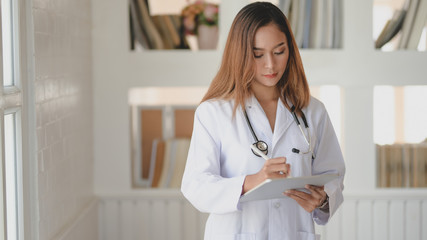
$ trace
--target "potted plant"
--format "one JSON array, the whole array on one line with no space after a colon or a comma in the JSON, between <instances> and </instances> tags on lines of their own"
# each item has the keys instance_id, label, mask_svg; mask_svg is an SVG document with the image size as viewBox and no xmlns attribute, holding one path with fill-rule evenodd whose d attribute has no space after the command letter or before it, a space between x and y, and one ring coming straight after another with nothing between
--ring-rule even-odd
<instances>
[{"instance_id":1,"label":"potted plant","mask_svg":"<svg viewBox=\"0 0 427 240\"><path fill-rule=\"evenodd\" d=\"M215 49L217 45L218 39L218 18L219 8L217 4L209 3L199 0L186 6L182 11L182 20L186 35L193 35L197 36L199 49Z\"/></svg>"}]
</instances>

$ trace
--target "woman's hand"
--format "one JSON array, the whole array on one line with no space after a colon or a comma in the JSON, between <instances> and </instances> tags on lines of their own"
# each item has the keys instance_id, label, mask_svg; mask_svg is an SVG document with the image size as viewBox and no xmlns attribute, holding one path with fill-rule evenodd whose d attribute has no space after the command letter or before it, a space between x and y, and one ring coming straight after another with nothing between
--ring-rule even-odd
<instances>
[{"instance_id":1,"label":"woman's hand","mask_svg":"<svg viewBox=\"0 0 427 240\"><path fill-rule=\"evenodd\" d=\"M310 192L311 193L306 193L301 191L295 190L287 190L284 194L289 197L293 199L302 207L308 212L310 213L323 204L324 201L326 200L327 196L326 192L324 190L324 186L319 186L307 185L305 186Z\"/></svg>"},{"instance_id":2,"label":"woman's hand","mask_svg":"<svg viewBox=\"0 0 427 240\"><path fill-rule=\"evenodd\" d=\"M242 195L248 191L253 188L267 179L282 178L287 178L290 174L290 164L286 163L286 157L280 157L278 158L273 158L265 161L264 165L258 173L251 175L247 175L244 182L242 190Z\"/></svg>"}]
</instances>

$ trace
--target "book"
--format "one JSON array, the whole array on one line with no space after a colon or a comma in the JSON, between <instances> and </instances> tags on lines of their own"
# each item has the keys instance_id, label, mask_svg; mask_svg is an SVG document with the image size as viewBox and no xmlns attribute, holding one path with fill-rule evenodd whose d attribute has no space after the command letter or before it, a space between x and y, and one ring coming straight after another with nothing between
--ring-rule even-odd
<instances>
[{"instance_id":1,"label":"book","mask_svg":"<svg viewBox=\"0 0 427 240\"><path fill-rule=\"evenodd\" d=\"M151 158L150 167L149 182L149 186L156 188L160 186L160 181L162 174L164 160L165 148L165 141L164 141L160 139L154 139L153 142L152 147Z\"/></svg>"},{"instance_id":2,"label":"book","mask_svg":"<svg viewBox=\"0 0 427 240\"><path fill-rule=\"evenodd\" d=\"M282 10L284 14L288 19L289 21L289 16L290 8L292 0L279 0L278 7Z\"/></svg>"},{"instance_id":3,"label":"book","mask_svg":"<svg viewBox=\"0 0 427 240\"><path fill-rule=\"evenodd\" d=\"M190 138L171 138L166 140L155 139L153 142L153 147L151 159L152 161L151 166L154 166L150 172L152 173L152 182L151 186L161 188L180 188L184 171L190 144Z\"/></svg>"},{"instance_id":4,"label":"book","mask_svg":"<svg viewBox=\"0 0 427 240\"><path fill-rule=\"evenodd\" d=\"M145 0L133 0L136 1L137 10L139 10L140 22L142 27L146 33L147 38L150 44L151 49L163 49L164 47L163 41L150 16L148 10Z\"/></svg>"},{"instance_id":5,"label":"book","mask_svg":"<svg viewBox=\"0 0 427 240\"><path fill-rule=\"evenodd\" d=\"M174 48L176 48L180 45L180 41L179 30L180 26L177 27L174 22L173 17L170 15L163 15L163 18L170 37L172 41Z\"/></svg>"},{"instance_id":6,"label":"book","mask_svg":"<svg viewBox=\"0 0 427 240\"><path fill-rule=\"evenodd\" d=\"M189 46L187 41L186 41L183 24L182 25L181 16L179 15L169 15L170 18L172 23L173 23L174 28L178 30L177 31L179 36L179 44L177 48L182 49L189 49Z\"/></svg>"},{"instance_id":7,"label":"book","mask_svg":"<svg viewBox=\"0 0 427 240\"><path fill-rule=\"evenodd\" d=\"M427 187L427 174L426 170L427 160L427 144L423 143L419 144L414 144L413 147L413 170L414 168L413 177L413 183L414 181L413 187Z\"/></svg>"},{"instance_id":8,"label":"book","mask_svg":"<svg viewBox=\"0 0 427 240\"><path fill-rule=\"evenodd\" d=\"M312 2L313 0L306 0L305 7L304 18L304 22L302 46L304 48L308 48L309 46L309 41L311 33L311 25L312 7Z\"/></svg>"},{"instance_id":9,"label":"book","mask_svg":"<svg viewBox=\"0 0 427 240\"><path fill-rule=\"evenodd\" d=\"M129 8L131 24L130 23L131 31L131 45L133 45L133 50L135 47L135 41L139 43L142 47L147 49L151 48L145 32L138 17L137 9L134 1L132 0L130 1L129 2Z\"/></svg>"},{"instance_id":10,"label":"book","mask_svg":"<svg viewBox=\"0 0 427 240\"><path fill-rule=\"evenodd\" d=\"M163 49L174 49L174 44L170 33L165 21L164 20L163 15L157 15L155 16L151 16L153 23L158 31L161 37L163 44Z\"/></svg>"},{"instance_id":11,"label":"book","mask_svg":"<svg viewBox=\"0 0 427 240\"><path fill-rule=\"evenodd\" d=\"M299 7L300 1L296 0L298 1L292 1L292 2L290 10L290 22L292 30L295 39L296 41L296 38L298 30L298 26L299 22L298 19L299 11Z\"/></svg>"},{"instance_id":12,"label":"book","mask_svg":"<svg viewBox=\"0 0 427 240\"><path fill-rule=\"evenodd\" d=\"M309 47L312 48L321 48L321 44L323 31L323 27L324 23L323 24L324 4L324 0L313 0L312 3L312 11L311 24L311 28L309 40Z\"/></svg>"},{"instance_id":13,"label":"book","mask_svg":"<svg viewBox=\"0 0 427 240\"><path fill-rule=\"evenodd\" d=\"M172 139L167 139L169 140L165 140L165 148L164 152L163 165L159 182L159 187L162 188L167 188L169 184L171 172L172 170L171 165L171 161L172 161L171 157L173 154L173 144Z\"/></svg>"},{"instance_id":14,"label":"book","mask_svg":"<svg viewBox=\"0 0 427 240\"><path fill-rule=\"evenodd\" d=\"M402 162L403 182L402 187L408 188L412 186L411 181L412 165L411 161L412 157L412 152L411 145L409 144L405 144L401 147L403 148L402 157Z\"/></svg>"},{"instance_id":15,"label":"book","mask_svg":"<svg viewBox=\"0 0 427 240\"><path fill-rule=\"evenodd\" d=\"M322 40L321 47L324 48L332 48L333 46L333 21L334 7L333 9L334 4L334 0L325 0L323 24L324 25L323 30Z\"/></svg>"},{"instance_id":16,"label":"book","mask_svg":"<svg viewBox=\"0 0 427 240\"><path fill-rule=\"evenodd\" d=\"M402 152L403 148L400 144L396 144L392 146L391 151L391 156L392 174L390 187L398 188L402 187L402 183L403 179L402 177L403 173L402 168L403 161L402 156L403 156Z\"/></svg>"},{"instance_id":17,"label":"book","mask_svg":"<svg viewBox=\"0 0 427 240\"><path fill-rule=\"evenodd\" d=\"M427 187L427 143L420 143L418 144L403 144L381 145L376 145L377 155L377 186L380 187L404 188L419 187Z\"/></svg>"},{"instance_id":18,"label":"book","mask_svg":"<svg viewBox=\"0 0 427 240\"><path fill-rule=\"evenodd\" d=\"M376 145L377 166L377 183L378 187L387 187L387 173L388 175L387 168L386 149L387 148L381 145Z\"/></svg>"},{"instance_id":19,"label":"book","mask_svg":"<svg viewBox=\"0 0 427 240\"><path fill-rule=\"evenodd\" d=\"M135 37L134 26L132 18L132 13L131 6L129 3L128 9L129 19L129 23L130 39L130 48L131 50L135 50Z\"/></svg>"},{"instance_id":20,"label":"book","mask_svg":"<svg viewBox=\"0 0 427 240\"><path fill-rule=\"evenodd\" d=\"M375 47L377 48L381 48L393 38L394 38L401 29L406 15L406 10L396 10L393 15L392 19L388 20L385 25L383 29L375 42Z\"/></svg>"},{"instance_id":21,"label":"book","mask_svg":"<svg viewBox=\"0 0 427 240\"><path fill-rule=\"evenodd\" d=\"M412 26L412 28L408 37L407 49L416 50L419 44L421 36L423 29L426 25L427 19L427 0L419 0L419 4L417 9L416 12Z\"/></svg>"},{"instance_id":22,"label":"book","mask_svg":"<svg viewBox=\"0 0 427 240\"><path fill-rule=\"evenodd\" d=\"M304 24L306 9L306 0L300 0L296 1L299 2L298 6L298 10L297 17L296 21L298 21L297 26L295 37L296 42L298 47L301 48L303 43L303 39L305 23Z\"/></svg>"},{"instance_id":23,"label":"book","mask_svg":"<svg viewBox=\"0 0 427 240\"><path fill-rule=\"evenodd\" d=\"M386 145L382 147L384 148L384 154L383 159L384 157L384 163L385 167L383 172L385 177L384 187L390 187L391 185L392 172L391 155L391 147L390 145Z\"/></svg>"},{"instance_id":24,"label":"book","mask_svg":"<svg viewBox=\"0 0 427 240\"><path fill-rule=\"evenodd\" d=\"M404 4L404 9L407 9L406 17L405 18L402 27L402 32L399 44L399 48L402 49L406 49L408 44L410 34L412 30L412 28L416 13L419 1L420 0L407 0Z\"/></svg>"},{"instance_id":25,"label":"book","mask_svg":"<svg viewBox=\"0 0 427 240\"><path fill-rule=\"evenodd\" d=\"M282 198L288 197L282 193L290 189L295 189L305 191L305 185L311 185L322 186L331 181L340 177L338 174L322 174L324 175L319 175L299 177L286 178L272 179L268 179L252 189L241 196L239 201L242 202L261 200L273 199Z\"/></svg>"},{"instance_id":26,"label":"book","mask_svg":"<svg viewBox=\"0 0 427 240\"><path fill-rule=\"evenodd\" d=\"M175 149L174 154L171 158L172 162L172 169L173 169L169 185L170 188L180 188L185 167L188 154L188 152L190 145L190 138L180 138L174 140L175 146L174 144Z\"/></svg>"},{"instance_id":27,"label":"book","mask_svg":"<svg viewBox=\"0 0 427 240\"><path fill-rule=\"evenodd\" d=\"M342 3L343 0L334 0L334 8L333 13L334 11L333 20L333 31L332 44L333 48L341 48L342 46L342 33L343 17L342 10L343 12Z\"/></svg>"}]
</instances>

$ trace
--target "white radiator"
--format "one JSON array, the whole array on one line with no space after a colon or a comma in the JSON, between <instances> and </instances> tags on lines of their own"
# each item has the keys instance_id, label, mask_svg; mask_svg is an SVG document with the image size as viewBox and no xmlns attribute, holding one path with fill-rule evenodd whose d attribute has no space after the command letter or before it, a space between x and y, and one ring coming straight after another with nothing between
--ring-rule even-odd
<instances>
[{"instance_id":1,"label":"white radiator","mask_svg":"<svg viewBox=\"0 0 427 240\"><path fill-rule=\"evenodd\" d=\"M198 212L184 199L178 190L150 190L124 196L100 196L99 210L100 240L190 240L203 239L204 227L207 215ZM422 240L427 239L427 190L423 189L415 190L400 189L375 191L370 193L354 194L346 194L344 203L328 224L324 226L316 226L316 231L322 235L322 239L333 240Z\"/></svg>"}]
</instances>

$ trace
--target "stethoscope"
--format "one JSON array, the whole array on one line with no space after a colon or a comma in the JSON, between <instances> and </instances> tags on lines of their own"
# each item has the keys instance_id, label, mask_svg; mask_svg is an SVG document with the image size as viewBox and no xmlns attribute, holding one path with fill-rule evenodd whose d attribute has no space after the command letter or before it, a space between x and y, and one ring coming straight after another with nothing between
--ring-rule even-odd
<instances>
[{"instance_id":1,"label":"stethoscope","mask_svg":"<svg viewBox=\"0 0 427 240\"><path fill-rule=\"evenodd\" d=\"M296 114L295 110L295 106L291 106L291 110L294 120L299 128L308 146L308 151L304 152L296 148L292 148L292 152L298 154L303 154L312 153L312 159L316 158L315 157L313 150L312 152L311 138L308 124L304 113L301 110L301 118L304 123L307 132L307 136L304 132L301 126L301 124ZM267 143L263 141L258 139L253 129L248 116L246 110L244 110L244 114L248 125L255 141L253 144L256 148L266 155L268 154L268 147ZM254 155L261 157L261 156L251 149Z\"/></svg>"}]
</instances>

